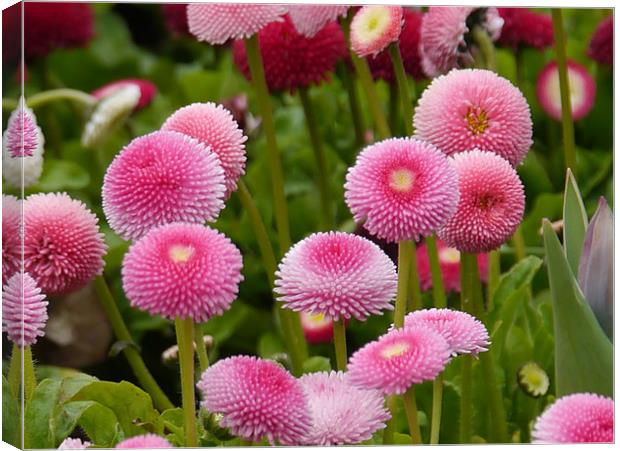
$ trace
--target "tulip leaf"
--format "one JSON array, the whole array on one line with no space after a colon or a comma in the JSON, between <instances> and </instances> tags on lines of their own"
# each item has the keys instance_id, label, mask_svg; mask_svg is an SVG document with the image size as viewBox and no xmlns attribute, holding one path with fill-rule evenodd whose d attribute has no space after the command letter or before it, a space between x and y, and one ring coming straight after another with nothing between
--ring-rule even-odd
<instances>
[{"instance_id":1,"label":"tulip leaf","mask_svg":"<svg viewBox=\"0 0 620 451\"><path fill-rule=\"evenodd\" d=\"M579 392L593 392L611 397L613 390L613 346L600 327L592 311L581 294L559 241L549 221L545 220L543 224L544 245L547 257L547 268L552 297L555 344L555 373L556 397Z\"/></svg>"},{"instance_id":2,"label":"tulip leaf","mask_svg":"<svg viewBox=\"0 0 620 451\"><path fill-rule=\"evenodd\" d=\"M564 248L571 271L576 276L578 272L579 262L582 250L588 222L584 204L575 179L570 169L567 172L563 210L563 218L564 222L563 235Z\"/></svg>"}]
</instances>

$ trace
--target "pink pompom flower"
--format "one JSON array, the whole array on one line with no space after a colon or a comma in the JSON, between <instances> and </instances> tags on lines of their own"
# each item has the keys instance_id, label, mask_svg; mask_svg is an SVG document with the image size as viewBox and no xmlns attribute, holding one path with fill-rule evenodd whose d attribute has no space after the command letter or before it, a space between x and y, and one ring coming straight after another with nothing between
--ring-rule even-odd
<instances>
[{"instance_id":1,"label":"pink pompom flower","mask_svg":"<svg viewBox=\"0 0 620 451\"><path fill-rule=\"evenodd\" d=\"M357 387L349 383L344 373L331 371L308 374L301 377L300 381L307 395L310 413L312 417L312 426L302 443L306 445L332 446L337 445L358 444L371 438L376 431L384 429L391 416L384 406L384 398L378 390L368 390Z\"/></svg>"},{"instance_id":2,"label":"pink pompom flower","mask_svg":"<svg viewBox=\"0 0 620 451\"><path fill-rule=\"evenodd\" d=\"M132 437L118 443L114 448L123 449L150 449L173 448L172 444L166 439L155 434L150 433Z\"/></svg>"},{"instance_id":3,"label":"pink pompom flower","mask_svg":"<svg viewBox=\"0 0 620 451\"><path fill-rule=\"evenodd\" d=\"M397 41L401 32L403 19L403 8L400 6L376 5L367 5L361 7L356 13L351 22L350 29L351 48L360 58L369 55L376 55L387 47L391 43Z\"/></svg>"},{"instance_id":4,"label":"pink pompom flower","mask_svg":"<svg viewBox=\"0 0 620 451\"><path fill-rule=\"evenodd\" d=\"M298 4L291 4L288 8L288 14L296 30L302 35L310 38L315 36L321 29L329 23L335 21L340 17L345 15L349 9L348 5L299 4Z\"/></svg>"},{"instance_id":5,"label":"pink pompom flower","mask_svg":"<svg viewBox=\"0 0 620 451\"><path fill-rule=\"evenodd\" d=\"M515 8L497 8L500 16L504 21L500 36L497 44L517 50L522 47L531 47L541 50L552 45L554 41L551 16L547 14L538 13L522 7Z\"/></svg>"},{"instance_id":6,"label":"pink pompom flower","mask_svg":"<svg viewBox=\"0 0 620 451\"><path fill-rule=\"evenodd\" d=\"M429 328L441 335L447 342L453 356L460 354L477 354L481 352L487 351L490 344L489 334L486 328L478 319L464 312L445 308L441 309L432 308L432 309L417 310L408 314L405 318L404 328L407 329Z\"/></svg>"},{"instance_id":7,"label":"pink pompom flower","mask_svg":"<svg viewBox=\"0 0 620 451\"><path fill-rule=\"evenodd\" d=\"M470 34L474 26L481 26L490 36L492 40L496 40L500 35L503 22L496 8L492 7L479 8L466 6L454 7L438 7L431 7L423 17L420 42L420 50L422 58L422 67L427 76L432 77L449 72L451 69L461 67L473 61L470 49L472 42Z\"/></svg>"},{"instance_id":8,"label":"pink pompom flower","mask_svg":"<svg viewBox=\"0 0 620 451\"><path fill-rule=\"evenodd\" d=\"M532 143L532 123L529 106L523 94L507 80L491 71L478 69L453 70L449 74L435 78L423 93L415 110L413 122L417 137L432 143L448 155L480 148L497 154L515 166L522 162Z\"/></svg>"},{"instance_id":9,"label":"pink pompom flower","mask_svg":"<svg viewBox=\"0 0 620 451\"><path fill-rule=\"evenodd\" d=\"M224 173L217 155L202 143L181 133L169 131L157 131L135 139L124 148L115 158L106 171L102 191L103 209L109 224L115 232L125 239L138 239L154 226L174 222L202 223L215 220L224 206L225 182Z\"/></svg>"},{"instance_id":10,"label":"pink pompom flower","mask_svg":"<svg viewBox=\"0 0 620 451\"><path fill-rule=\"evenodd\" d=\"M573 120L579 120L586 116L592 109L596 95L596 83L586 68L573 61L567 61L569 91L572 116ZM536 89L537 98L544 111L551 117L559 121L561 120L562 112L558 67L556 62L552 61L546 65L540 73L537 80Z\"/></svg>"},{"instance_id":11,"label":"pink pompom flower","mask_svg":"<svg viewBox=\"0 0 620 451\"><path fill-rule=\"evenodd\" d=\"M327 315L336 320L354 317L359 320L365 320L369 315L380 314L382 310L393 309L391 302L396 295L397 277L395 266L389 258L377 245L366 239L359 236L342 232L325 232L312 235L294 245L283 258L276 273L275 291L279 296L278 300L284 302L284 306L295 311Z\"/></svg>"},{"instance_id":12,"label":"pink pompom flower","mask_svg":"<svg viewBox=\"0 0 620 451\"><path fill-rule=\"evenodd\" d=\"M3 138L3 144L12 158L25 157L32 157L36 151L40 152L43 145L43 134L37 124L36 117L31 109L26 106L23 98L21 98L18 107L10 114L7 124L7 128L4 133Z\"/></svg>"},{"instance_id":13,"label":"pink pompom flower","mask_svg":"<svg viewBox=\"0 0 620 451\"><path fill-rule=\"evenodd\" d=\"M48 319L47 310L48 303L34 279L28 274L15 273L4 287L2 297L2 314L3 330L11 341L21 347L31 346L36 343L38 337L44 336L44 329Z\"/></svg>"},{"instance_id":14,"label":"pink pompom flower","mask_svg":"<svg viewBox=\"0 0 620 451\"><path fill-rule=\"evenodd\" d=\"M276 441L283 445L299 445L310 429L311 423L306 396L302 384L283 368L275 362L247 356L234 356L219 361L204 372L197 386L201 390L203 397L202 405L207 411L224 415L219 425L230 429L232 433L246 440L259 441L266 436L273 445Z\"/></svg>"},{"instance_id":15,"label":"pink pompom flower","mask_svg":"<svg viewBox=\"0 0 620 451\"><path fill-rule=\"evenodd\" d=\"M136 86L140 91L140 96L137 104L133 110L136 111L142 109L151 103L157 92L157 88L150 80L130 78L128 79L124 79L109 83L91 92L91 95L97 99L100 100L108 96L114 92L126 86Z\"/></svg>"},{"instance_id":16,"label":"pink pompom flower","mask_svg":"<svg viewBox=\"0 0 620 451\"><path fill-rule=\"evenodd\" d=\"M368 146L358 155L355 165L347 171L345 187L345 200L356 222L363 222L363 226L373 235L391 242L406 240L417 240L420 235L427 236L431 234L445 223L455 211L458 199L458 183L455 170L444 154L432 144L413 138L392 138Z\"/></svg>"},{"instance_id":17,"label":"pink pompom flower","mask_svg":"<svg viewBox=\"0 0 620 451\"><path fill-rule=\"evenodd\" d=\"M543 413L536 421L532 433L533 443L612 443L614 439L614 401L610 398L590 393L578 393L565 396L558 399L549 407Z\"/></svg>"},{"instance_id":18,"label":"pink pompom flower","mask_svg":"<svg viewBox=\"0 0 620 451\"><path fill-rule=\"evenodd\" d=\"M287 5L273 4L220 4L214 3L212 4L189 4L187 10L188 26L190 31L198 40L207 42L211 44L222 44L231 39L241 39L250 37L270 23L282 20L281 16L287 13Z\"/></svg>"},{"instance_id":19,"label":"pink pompom flower","mask_svg":"<svg viewBox=\"0 0 620 451\"><path fill-rule=\"evenodd\" d=\"M208 103L195 103L181 108L171 115L162 126L162 130L179 132L198 140L216 154L223 169L226 188L226 197L236 190L238 180L245 172L245 164L246 160L245 143L247 139L230 112L221 105L210 102Z\"/></svg>"},{"instance_id":20,"label":"pink pompom flower","mask_svg":"<svg viewBox=\"0 0 620 451\"><path fill-rule=\"evenodd\" d=\"M613 40L614 38L613 13L600 22L597 26L592 36L588 49L588 56L600 64L611 65L613 64Z\"/></svg>"},{"instance_id":21,"label":"pink pompom flower","mask_svg":"<svg viewBox=\"0 0 620 451\"><path fill-rule=\"evenodd\" d=\"M524 188L514 168L504 159L493 153L477 150L456 154L452 159L458 175L460 195L457 210L438 232L438 236L449 246L457 249L462 252L476 253L489 252L499 247L515 232L523 217L525 203Z\"/></svg>"},{"instance_id":22,"label":"pink pompom flower","mask_svg":"<svg viewBox=\"0 0 620 451\"><path fill-rule=\"evenodd\" d=\"M61 294L77 290L87 284L96 276L102 274L104 263L103 258L107 249L99 229L97 216L80 201L72 199L65 193L47 193L45 194L33 194L24 201L24 271L29 273L36 281L41 290L48 295Z\"/></svg>"},{"instance_id":23,"label":"pink pompom flower","mask_svg":"<svg viewBox=\"0 0 620 451\"><path fill-rule=\"evenodd\" d=\"M394 329L355 352L350 358L347 375L352 384L367 389L379 389L384 395L403 394L413 385L436 378L444 369L450 358L451 351L445 339L438 333L426 327L422 328Z\"/></svg>"},{"instance_id":24,"label":"pink pompom flower","mask_svg":"<svg viewBox=\"0 0 620 451\"><path fill-rule=\"evenodd\" d=\"M170 319L179 318L190 318L197 322L205 322L210 318L226 311L237 296L239 283L244 279L241 273L242 265L242 256L236 246L223 234L206 226L195 224L172 223L154 228L131 246L124 258L122 269L123 287L131 305L154 315L161 315Z\"/></svg>"},{"instance_id":25,"label":"pink pompom flower","mask_svg":"<svg viewBox=\"0 0 620 451\"><path fill-rule=\"evenodd\" d=\"M12 275L19 271L21 264L21 243L22 245L21 232L22 224L21 205L22 201L13 196L2 194L2 284L4 285Z\"/></svg>"},{"instance_id":26,"label":"pink pompom flower","mask_svg":"<svg viewBox=\"0 0 620 451\"><path fill-rule=\"evenodd\" d=\"M448 292L460 292L460 253L456 248L448 247L440 240L436 240L440 267L444 289ZM417 267L421 289L425 291L432 289L432 277L428 252L426 244L422 244L416 247ZM477 259L481 281L486 282L487 278L488 258L487 254L482 253L477 255Z\"/></svg>"},{"instance_id":27,"label":"pink pompom flower","mask_svg":"<svg viewBox=\"0 0 620 451\"><path fill-rule=\"evenodd\" d=\"M88 441L83 441L78 438L72 438L68 437L59 445L58 449L64 450L71 449L86 449L90 447L92 443Z\"/></svg>"}]
</instances>

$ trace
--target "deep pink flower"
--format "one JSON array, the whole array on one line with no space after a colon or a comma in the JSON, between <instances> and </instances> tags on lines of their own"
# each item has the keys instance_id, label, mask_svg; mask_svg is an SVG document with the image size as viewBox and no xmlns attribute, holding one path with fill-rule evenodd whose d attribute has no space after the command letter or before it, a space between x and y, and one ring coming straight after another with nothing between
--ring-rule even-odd
<instances>
[{"instance_id":1,"label":"deep pink flower","mask_svg":"<svg viewBox=\"0 0 620 451\"><path fill-rule=\"evenodd\" d=\"M325 232L312 235L294 245L283 258L276 273L275 291L279 296L278 300L291 310L309 313L321 313L329 316L335 320L354 317L359 320L365 320L369 315L380 314L382 310L393 309L391 302L396 295L397 277L395 266L389 258L377 245L366 239L359 236L342 232Z\"/></svg>"},{"instance_id":2,"label":"deep pink flower","mask_svg":"<svg viewBox=\"0 0 620 451\"><path fill-rule=\"evenodd\" d=\"M613 65L613 36L614 32L613 21L613 13L600 22L594 32L591 39L588 50L588 56L600 64Z\"/></svg>"},{"instance_id":3,"label":"deep pink flower","mask_svg":"<svg viewBox=\"0 0 620 451\"><path fill-rule=\"evenodd\" d=\"M344 373L331 371L308 374L301 377L300 381L307 395L310 413L312 417L312 426L302 443L306 445L332 446L337 445L358 444L371 438L374 432L384 428L391 416L384 406L384 398L378 390L367 390L351 385L347 379Z\"/></svg>"},{"instance_id":4,"label":"deep pink flower","mask_svg":"<svg viewBox=\"0 0 620 451\"><path fill-rule=\"evenodd\" d=\"M87 284L96 276L102 273L104 264L103 257L107 251L103 236L99 229L97 216L80 201L72 199L65 193L31 194L24 202L24 271L28 273L36 280L37 284L46 295L61 294L77 290Z\"/></svg>"},{"instance_id":5,"label":"deep pink flower","mask_svg":"<svg viewBox=\"0 0 620 451\"><path fill-rule=\"evenodd\" d=\"M121 449L152 449L169 448L173 448L172 444L164 438L152 433L147 434L135 436L120 442L114 447Z\"/></svg>"},{"instance_id":6,"label":"deep pink flower","mask_svg":"<svg viewBox=\"0 0 620 451\"><path fill-rule=\"evenodd\" d=\"M276 441L283 445L299 445L309 431L311 423L306 396L300 382L275 362L247 356L234 356L219 361L204 372L197 386L202 391L203 397L202 405L209 412L222 414L221 426L230 429L232 433L246 440L259 441L266 436L273 445Z\"/></svg>"},{"instance_id":7,"label":"deep pink flower","mask_svg":"<svg viewBox=\"0 0 620 451\"><path fill-rule=\"evenodd\" d=\"M134 79L130 78L128 79L124 79L109 83L93 91L91 95L97 99L101 99L126 86L137 86L140 90L140 98L134 110L135 111L142 109L151 103L157 92L157 88L151 81L144 79Z\"/></svg>"},{"instance_id":8,"label":"deep pink flower","mask_svg":"<svg viewBox=\"0 0 620 451\"><path fill-rule=\"evenodd\" d=\"M287 12L287 5L269 4L214 4L189 4L187 9L188 25L190 31L198 40L207 42L211 44L222 44L231 39L241 39L250 37L270 23L282 20L281 16Z\"/></svg>"},{"instance_id":9,"label":"deep pink flower","mask_svg":"<svg viewBox=\"0 0 620 451\"><path fill-rule=\"evenodd\" d=\"M428 327L412 329L394 329L374 341L368 343L351 356L347 375L352 384L367 389L378 389L386 395L405 393L412 385L436 378L444 369L450 358L450 348L443 337Z\"/></svg>"},{"instance_id":10,"label":"deep pink flower","mask_svg":"<svg viewBox=\"0 0 620 451\"><path fill-rule=\"evenodd\" d=\"M585 67L573 61L567 61L568 77L572 115L573 120L577 120L581 119L587 115L593 107L596 95L596 83ZM539 75L536 86L536 91L537 97L541 106L546 113L553 118L559 121L561 120L561 103L558 68L556 61L552 61L545 66Z\"/></svg>"},{"instance_id":11,"label":"deep pink flower","mask_svg":"<svg viewBox=\"0 0 620 451\"><path fill-rule=\"evenodd\" d=\"M30 346L37 342L38 337L44 336L44 329L48 318L47 311L48 303L33 278L28 274L15 273L4 287L2 295L2 313L3 331L8 333L8 338L14 343L21 347Z\"/></svg>"},{"instance_id":12,"label":"deep pink flower","mask_svg":"<svg viewBox=\"0 0 620 451\"><path fill-rule=\"evenodd\" d=\"M349 5L297 4L292 4L288 6L288 14L298 33L310 38L315 36L317 32L330 22L335 21L341 16L345 15L349 9Z\"/></svg>"},{"instance_id":13,"label":"deep pink flower","mask_svg":"<svg viewBox=\"0 0 620 451\"><path fill-rule=\"evenodd\" d=\"M478 148L493 152L506 159L515 167L522 161L532 144L532 123L529 106L523 94L506 79L499 76L492 71L476 69L455 70L444 76L436 77L422 94L415 112L413 122L417 137L430 142L449 155Z\"/></svg>"},{"instance_id":14,"label":"deep pink flower","mask_svg":"<svg viewBox=\"0 0 620 451\"><path fill-rule=\"evenodd\" d=\"M547 47L552 46L554 41L551 16L547 14L543 14L532 11L527 8L497 8L500 16L504 21L500 36L497 44L517 50L521 47L530 47L542 50Z\"/></svg>"},{"instance_id":15,"label":"deep pink flower","mask_svg":"<svg viewBox=\"0 0 620 451\"><path fill-rule=\"evenodd\" d=\"M299 88L319 84L324 81L329 80L330 74L334 71L336 64L347 52L343 34L339 26L334 22L329 23L319 31L311 38L306 37L296 31L291 20L287 14L283 21L271 23L262 29L258 34L259 43L268 87L270 91L293 91ZM244 42L238 39L233 46L235 64L248 80L251 79Z\"/></svg>"},{"instance_id":16,"label":"deep pink flower","mask_svg":"<svg viewBox=\"0 0 620 451\"><path fill-rule=\"evenodd\" d=\"M516 172L508 162L494 153L478 150L455 154L452 160L458 174L460 197L456 212L438 232L438 236L449 246L457 249L462 252L476 253L489 252L497 248L512 236L522 219L525 201L523 186Z\"/></svg>"},{"instance_id":17,"label":"deep pink flower","mask_svg":"<svg viewBox=\"0 0 620 451\"><path fill-rule=\"evenodd\" d=\"M416 239L421 235L428 236L445 223L455 210L458 199L458 183L454 169L444 154L433 145L414 138L392 138L367 146L358 156L355 165L350 168L346 176L345 191L345 200L356 222L363 222L364 227L373 235L391 242Z\"/></svg>"},{"instance_id":18,"label":"deep pink flower","mask_svg":"<svg viewBox=\"0 0 620 451\"><path fill-rule=\"evenodd\" d=\"M43 134L37 124L36 118L32 110L26 106L22 97L19 102L19 106L12 112L8 120L7 127L3 136L3 144L12 158L28 156L32 156L38 148L43 146Z\"/></svg>"},{"instance_id":19,"label":"deep pink flower","mask_svg":"<svg viewBox=\"0 0 620 451\"><path fill-rule=\"evenodd\" d=\"M169 3L171 4L161 4L160 7L166 27L171 34L179 36L190 35L188 26L187 9L188 4Z\"/></svg>"},{"instance_id":20,"label":"deep pink flower","mask_svg":"<svg viewBox=\"0 0 620 451\"><path fill-rule=\"evenodd\" d=\"M460 292L460 253L457 249L446 246L439 238L437 242L438 255L444 288L447 292ZM417 268L422 290L426 291L432 289L432 277L428 252L426 244L421 244L416 248L417 262ZM481 281L486 282L487 278L488 255L483 253L477 255L477 259Z\"/></svg>"},{"instance_id":21,"label":"deep pink flower","mask_svg":"<svg viewBox=\"0 0 620 451\"><path fill-rule=\"evenodd\" d=\"M225 184L224 173L217 155L197 140L180 133L169 131L158 131L135 139L118 154L108 168L104 178L102 193L104 211L109 224L115 232L125 239L135 239L141 237L154 226L174 222L202 223L215 220L224 206Z\"/></svg>"},{"instance_id":22,"label":"deep pink flower","mask_svg":"<svg viewBox=\"0 0 620 451\"><path fill-rule=\"evenodd\" d=\"M331 342L333 338L333 319L330 317L321 313L316 314L303 312L300 312L300 318L305 338L310 344L327 343Z\"/></svg>"},{"instance_id":23,"label":"deep pink flower","mask_svg":"<svg viewBox=\"0 0 620 451\"><path fill-rule=\"evenodd\" d=\"M124 258L122 270L123 287L131 305L154 315L161 315L170 319L179 318L190 318L197 322L205 322L213 316L220 315L228 309L237 296L239 283L244 279L241 274L242 256L236 246L223 234L206 226L195 224L172 223L154 228L131 246Z\"/></svg>"},{"instance_id":24,"label":"deep pink flower","mask_svg":"<svg viewBox=\"0 0 620 451\"><path fill-rule=\"evenodd\" d=\"M216 154L224 171L227 198L236 189L238 180L245 172L245 164L246 160L245 143L247 138L229 111L222 106L210 103L195 103L184 107L178 110L169 117L162 126L162 130L179 132L198 140Z\"/></svg>"},{"instance_id":25,"label":"deep pink flower","mask_svg":"<svg viewBox=\"0 0 620 451\"><path fill-rule=\"evenodd\" d=\"M21 201L14 196L2 194L2 285L6 284L8 280L15 272L19 271L21 264L21 240L20 231L22 223L21 210Z\"/></svg>"},{"instance_id":26,"label":"deep pink flower","mask_svg":"<svg viewBox=\"0 0 620 451\"><path fill-rule=\"evenodd\" d=\"M351 22L350 31L351 48L358 56L363 57L369 55L375 55L387 48L387 46L393 42L397 41L401 32L403 19L403 8L399 6L375 5L367 5L361 7L355 14Z\"/></svg>"},{"instance_id":27,"label":"deep pink flower","mask_svg":"<svg viewBox=\"0 0 620 451\"><path fill-rule=\"evenodd\" d=\"M72 438L68 437L59 445L58 449L86 449L90 447L92 443L88 441L83 441L78 438Z\"/></svg>"},{"instance_id":28,"label":"deep pink flower","mask_svg":"<svg viewBox=\"0 0 620 451\"><path fill-rule=\"evenodd\" d=\"M612 443L614 439L614 403L612 399L595 394L587 393L578 393L565 396L558 399L549 407L543 413L536 421L532 433L533 443Z\"/></svg>"},{"instance_id":29,"label":"deep pink flower","mask_svg":"<svg viewBox=\"0 0 620 451\"><path fill-rule=\"evenodd\" d=\"M448 309L431 309L417 310L406 315L404 325L405 329L414 329L427 327L440 334L447 342L452 355L463 354L477 354L481 352L487 351L490 344L489 334L485 326L477 319L473 316L461 311Z\"/></svg>"}]
</instances>

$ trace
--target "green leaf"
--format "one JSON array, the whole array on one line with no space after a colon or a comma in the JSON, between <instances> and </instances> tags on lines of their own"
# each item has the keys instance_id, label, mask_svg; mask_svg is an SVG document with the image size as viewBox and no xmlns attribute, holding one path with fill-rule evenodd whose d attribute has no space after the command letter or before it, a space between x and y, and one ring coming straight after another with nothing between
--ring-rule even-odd
<instances>
[{"instance_id":1,"label":"green leaf","mask_svg":"<svg viewBox=\"0 0 620 451\"><path fill-rule=\"evenodd\" d=\"M78 401L57 405L50 420L50 428L54 435L54 443L56 447L73 431L82 415L87 409L91 407L93 403L90 401Z\"/></svg>"},{"instance_id":2,"label":"green leaf","mask_svg":"<svg viewBox=\"0 0 620 451\"><path fill-rule=\"evenodd\" d=\"M555 345L555 373L556 395L561 396L578 392L593 392L611 397L613 391L613 346L600 327L593 313L580 292L558 239L549 222L545 220L543 224L543 233L553 305Z\"/></svg>"},{"instance_id":3,"label":"green leaf","mask_svg":"<svg viewBox=\"0 0 620 451\"><path fill-rule=\"evenodd\" d=\"M94 445L101 448L113 448L118 442L124 438L118 419L112 410L94 401L75 401L78 402L86 402L90 404L90 407L84 411L78 421L78 425L86 434Z\"/></svg>"},{"instance_id":4,"label":"green leaf","mask_svg":"<svg viewBox=\"0 0 620 451\"><path fill-rule=\"evenodd\" d=\"M60 394L62 383L60 380L45 379L36 387L26 407L24 422L25 426L25 447L30 448L55 448L54 434L51 428L51 419L55 408L59 403Z\"/></svg>"},{"instance_id":5,"label":"green leaf","mask_svg":"<svg viewBox=\"0 0 620 451\"><path fill-rule=\"evenodd\" d=\"M584 204L575 179L570 169L567 172L563 209L563 217L564 221L563 234L564 248L570 268L573 274L577 276L580 257L582 252L585 235L588 222Z\"/></svg>"},{"instance_id":6,"label":"green leaf","mask_svg":"<svg viewBox=\"0 0 620 451\"><path fill-rule=\"evenodd\" d=\"M2 379L2 440L14 446L18 447L19 435L19 411L17 399L12 394L7 380L3 374Z\"/></svg>"},{"instance_id":7,"label":"green leaf","mask_svg":"<svg viewBox=\"0 0 620 451\"><path fill-rule=\"evenodd\" d=\"M542 264L542 260L534 256L528 256L514 265L509 271L501 276L498 286L493 297L493 309L489 316L489 324L493 324L496 320L500 319L502 305L515 291L524 286L529 285Z\"/></svg>"},{"instance_id":8,"label":"green leaf","mask_svg":"<svg viewBox=\"0 0 620 451\"><path fill-rule=\"evenodd\" d=\"M42 176L37 186L40 191L50 192L68 190L76 190L84 188L88 186L90 182L90 174L80 165L70 160L58 160L50 158L46 158L44 164Z\"/></svg>"},{"instance_id":9,"label":"green leaf","mask_svg":"<svg viewBox=\"0 0 620 451\"><path fill-rule=\"evenodd\" d=\"M328 358L321 356L312 356L306 360L303 364L303 374L325 371L328 371L332 370L330 361Z\"/></svg>"},{"instance_id":10,"label":"green leaf","mask_svg":"<svg viewBox=\"0 0 620 451\"><path fill-rule=\"evenodd\" d=\"M273 357L274 355L284 353L286 352L286 348L280 337L275 333L270 331L263 334L260 338L258 345L258 353L260 357L268 359Z\"/></svg>"}]
</instances>

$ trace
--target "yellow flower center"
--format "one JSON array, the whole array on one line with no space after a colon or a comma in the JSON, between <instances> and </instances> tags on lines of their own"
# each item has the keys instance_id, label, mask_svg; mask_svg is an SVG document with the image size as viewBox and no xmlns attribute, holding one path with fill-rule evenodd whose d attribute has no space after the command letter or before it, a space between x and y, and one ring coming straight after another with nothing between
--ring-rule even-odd
<instances>
[{"instance_id":1,"label":"yellow flower center","mask_svg":"<svg viewBox=\"0 0 620 451\"><path fill-rule=\"evenodd\" d=\"M445 248L440 251L440 260L445 263L458 263L460 260L460 253L457 249L453 248Z\"/></svg>"},{"instance_id":2,"label":"yellow flower center","mask_svg":"<svg viewBox=\"0 0 620 451\"><path fill-rule=\"evenodd\" d=\"M380 353L381 357L385 359L390 359L401 355L408 351L410 348L408 344L403 342L397 342L393 344L384 348Z\"/></svg>"},{"instance_id":3,"label":"yellow flower center","mask_svg":"<svg viewBox=\"0 0 620 451\"><path fill-rule=\"evenodd\" d=\"M406 192L411 190L414 181L414 177L411 171L406 169L399 169L394 171L390 175L390 179L389 183L391 188L397 191L402 192Z\"/></svg>"},{"instance_id":4,"label":"yellow flower center","mask_svg":"<svg viewBox=\"0 0 620 451\"><path fill-rule=\"evenodd\" d=\"M169 250L169 256L171 260L175 263L184 263L188 261L192 256L194 252L194 248L190 246L182 245L173 245Z\"/></svg>"},{"instance_id":5,"label":"yellow flower center","mask_svg":"<svg viewBox=\"0 0 620 451\"><path fill-rule=\"evenodd\" d=\"M325 316L323 313L313 314L315 313L311 313L307 315L310 322L314 324L321 324L326 321L325 320Z\"/></svg>"},{"instance_id":6,"label":"yellow flower center","mask_svg":"<svg viewBox=\"0 0 620 451\"><path fill-rule=\"evenodd\" d=\"M369 7L364 10L363 16L360 17L359 27L355 30L362 41L368 42L372 42L382 33L386 26L388 26L390 21L390 13L387 7L378 5L378 6Z\"/></svg>"},{"instance_id":7,"label":"yellow flower center","mask_svg":"<svg viewBox=\"0 0 620 451\"><path fill-rule=\"evenodd\" d=\"M468 128L473 134L477 136L483 134L489 126L488 121L488 117L486 111L479 107L469 107L465 118L468 124Z\"/></svg>"}]
</instances>

